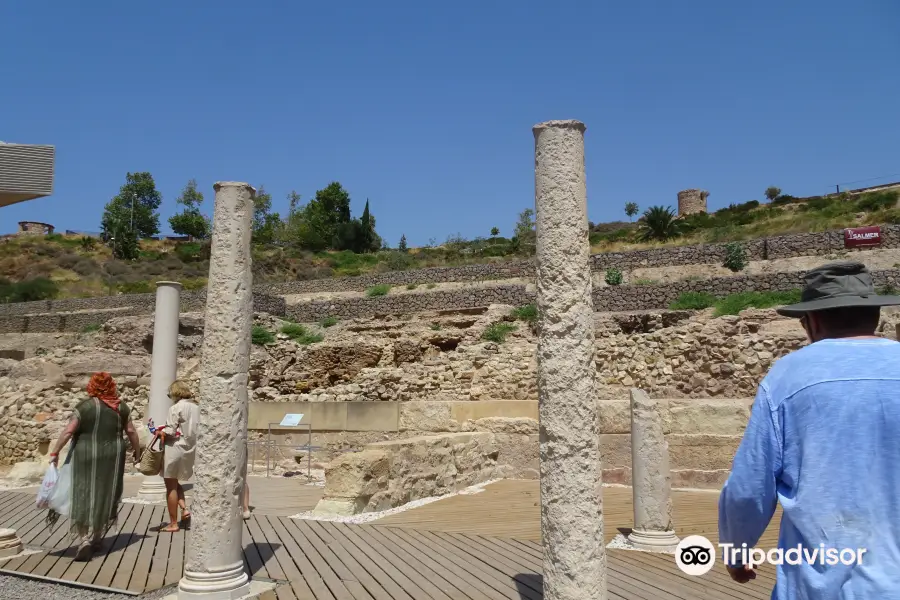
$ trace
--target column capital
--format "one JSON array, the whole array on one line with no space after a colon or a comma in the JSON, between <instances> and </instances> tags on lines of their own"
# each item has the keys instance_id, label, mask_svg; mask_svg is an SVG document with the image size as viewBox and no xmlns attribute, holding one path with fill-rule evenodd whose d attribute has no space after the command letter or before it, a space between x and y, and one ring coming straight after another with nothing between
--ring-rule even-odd
<instances>
[{"instance_id":1,"label":"column capital","mask_svg":"<svg viewBox=\"0 0 900 600\"><path fill-rule=\"evenodd\" d=\"M533 131L535 135L546 129L573 129L583 133L586 129L586 125L582 122L577 120L552 120L540 123L533 126Z\"/></svg>"},{"instance_id":2,"label":"column capital","mask_svg":"<svg viewBox=\"0 0 900 600\"><path fill-rule=\"evenodd\" d=\"M246 189L250 191L251 195L255 196L257 190L249 184L245 182L223 181L219 181L214 184L213 187L216 192L223 188L233 188Z\"/></svg>"}]
</instances>

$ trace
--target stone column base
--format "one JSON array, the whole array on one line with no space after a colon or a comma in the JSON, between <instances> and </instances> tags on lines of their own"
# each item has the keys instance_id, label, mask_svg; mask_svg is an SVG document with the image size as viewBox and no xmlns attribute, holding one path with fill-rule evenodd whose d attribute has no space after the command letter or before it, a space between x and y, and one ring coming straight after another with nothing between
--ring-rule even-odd
<instances>
[{"instance_id":1,"label":"stone column base","mask_svg":"<svg viewBox=\"0 0 900 600\"><path fill-rule=\"evenodd\" d=\"M177 600L236 600L250 596L250 588L249 579L245 571L243 561L211 572L194 572L185 570L184 577L179 581Z\"/></svg>"},{"instance_id":2,"label":"stone column base","mask_svg":"<svg viewBox=\"0 0 900 600\"><path fill-rule=\"evenodd\" d=\"M23 551L23 545L15 530L13 529L0 529L0 558L15 556Z\"/></svg>"},{"instance_id":3,"label":"stone column base","mask_svg":"<svg viewBox=\"0 0 900 600\"><path fill-rule=\"evenodd\" d=\"M158 476L145 477L139 490L137 496L141 500L157 502L162 502L166 500L166 488L162 477Z\"/></svg>"},{"instance_id":4,"label":"stone column base","mask_svg":"<svg viewBox=\"0 0 900 600\"><path fill-rule=\"evenodd\" d=\"M659 552L674 552L679 544L680 540L673 531L633 530L627 537L627 541L637 549Z\"/></svg>"}]
</instances>

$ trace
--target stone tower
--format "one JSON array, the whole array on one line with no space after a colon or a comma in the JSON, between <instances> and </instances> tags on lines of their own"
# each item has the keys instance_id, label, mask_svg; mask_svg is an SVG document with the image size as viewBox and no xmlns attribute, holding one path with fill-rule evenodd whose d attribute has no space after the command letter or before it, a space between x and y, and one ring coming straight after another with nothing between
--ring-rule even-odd
<instances>
[{"instance_id":1,"label":"stone tower","mask_svg":"<svg viewBox=\"0 0 900 600\"><path fill-rule=\"evenodd\" d=\"M691 214L702 212L707 212L707 199L709 192L698 189L689 189L678 192L678 216L685 216Z\"/></svg>"}]
</instances>

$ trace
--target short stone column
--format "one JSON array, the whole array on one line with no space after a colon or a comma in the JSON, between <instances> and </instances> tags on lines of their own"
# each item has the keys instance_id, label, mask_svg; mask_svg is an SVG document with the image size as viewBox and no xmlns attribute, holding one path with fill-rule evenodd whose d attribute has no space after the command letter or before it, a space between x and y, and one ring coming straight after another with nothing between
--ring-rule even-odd
<instances>
[{"instance_id":1,"label":"short stone column","mask_svg":"<svg viewBox=\"0 0 900 600\"><path fill-rule=\"evenodd\" d=\"M15 529L10 529L4 528L0 530L0 558L15 556L23 551L23 545L21 539L19 538Z\"/></svg>"},{"instance_id":2,"label":"short stone column","mask_svg":"<svg viewBox=\"0 0 900 600\"><path fill-rule=\"evenodd\" d=\"M606 559L603 530L601 471L595 389L594 336L584 157L584 124L577 121L551 121L535 125L535 171L537 303L539 315L537 361L539 404L541 519L543 551L543 593L546 600L602 600L606 598Z\"/></svg>"},{"instance_id":3,"label":"short stone column","mask_svg":"<svg viewBox=\"0 0 900 600\"><path fill-rule=\"evenodd\" d=\"M198 403L201 415L195 465L195 482L192 503L192 530L186 554L185 572L178 589L178 600L231 600L248 594L250 587L242 556L242 497L247 468L248 385L252 322L251 228L255 190L246 183L220 182L215 184L215 197L211 251Z\"/></svg>"},{"instance_id":4,"label":"short stone column","mask_svg":"<svg viewBox=\"0 0 900 600\"><path fill-rule=\"evenodd\" d=\"M147 417L151 418L157 427L165 424L171 403L168 397L168 388L177 378L177 367L181 284L177 282L157 282L154 318L154 328L151 367L151 376ZM164 501L166 492L165 485L161 476L145 477L138 492L138 497L145 500Z\"/></svg>"},{"instance_id":5,"label":"short stone column","mask_svg":"<svg viewBox=\"0 0 900 600\"><path fill-rule=\"evenodd\" d=\"M631 429L634 526L628 537L630 544L639 549L664 552L675 551L680 539L675 535L672 517L671 483L667 442L664 435L658 403L640 389L631 389Z\"/></svg>"}]
</instances>

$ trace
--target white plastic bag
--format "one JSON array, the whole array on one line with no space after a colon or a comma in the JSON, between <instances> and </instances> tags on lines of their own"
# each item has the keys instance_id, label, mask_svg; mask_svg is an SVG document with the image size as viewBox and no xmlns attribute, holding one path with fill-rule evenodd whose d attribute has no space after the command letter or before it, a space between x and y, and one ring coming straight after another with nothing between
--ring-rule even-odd
<instances>
[{"instance_id":1,"label":"white plastic bag","mask_svg":"<svg viewBox=\"0 0 900 600\"><path fill-rule=\"evenodd\" d=\"M51 509L63 517L68 517L70 509L72 485L71 476L71 465L67 463L59 469L57 481L48 499L48 504Z\"/></svg>"},{"instance_id":2,"label":"white plastic bag","mask_svg":"<svg viewBox=\"0 0 900 600\"><path fill-rule=\"evenodd\" d=\"M55 466L51 464L47 470L44 477L39 491L37 497L36 505L38 509L44 509L48 508L48 501L51 494L58 481L58 472Z\"/></svg>"}]
</instances>

